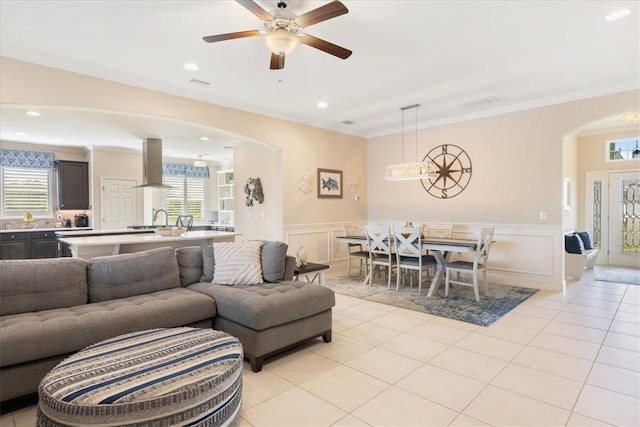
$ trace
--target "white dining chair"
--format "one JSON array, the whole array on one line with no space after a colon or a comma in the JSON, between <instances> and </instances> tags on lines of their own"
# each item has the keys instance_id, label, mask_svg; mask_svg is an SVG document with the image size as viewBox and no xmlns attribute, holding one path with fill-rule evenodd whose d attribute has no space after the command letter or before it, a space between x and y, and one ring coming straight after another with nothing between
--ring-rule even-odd
<instances>
[{"instance_id":1,"label":"white dining chair","mask_svg":"<svg viewBox=\"0 0 640 427\"><path fill-rule=\"evenodd\" d=\"M494 227L486 227L482 229L476 245L476 249L473 257L473 261L465 261L461 260L447 263L445 267L446 271L445 280L445 297L449 296L448 295L450 283L460 285L473 287L476 301L479 301L478 276L482 272L482 279L486 295L487 291L487 262L494 232ZM472 282L463 281L460 276L461 273L472 273ZM456 273L456 278L455 280L450 277L452 273Z\"/></svg>"},{"instance_id":2,"label":"white dining chair","mask_svg":"<svg viewBox=\"0 0 640 427\"><path fill-rule=\"evenodd\" d=\"M448 225L440 225L434 226L432 225L428 225L428 233L424 235L430 237L443 238L451 238L453 233L453 224Z\"/></svg>"},{"instance_id":3,"label":"white dining chair","mask_svg":"<svg viewBox=\"0 0 640 427\"><path fill-rule=\"evenodd\" d=\"M387 279L388 289L390 288L392 272L396 267L396 259L392 252L392 241L389 226L381 226L371 225L366 228L367 239L369 255L369 286L372 286L372 280L376 266L384 268Z\"/></svg>"},{"instance_id":4,"label":"white dining chair","mask_svg":"<svg viewBox=\"0 0 640 427\"><path fill-rule=\"evenodd\" d=\"M351 277L352 265L352 259L359 261L359 274L368 274L369 251L363 249L363 244L359 243L348 243L348 268L347 277ZM343 225L343 236L362 235L363 231L357 227Z\"/></svg>"},{"instance_id":5,"label":"white dining chair","mask_svg":"<svg viewBox=\"0 0 640 427\"><path fill-rule=\"evenodd\" d=\"M399 289L401 277L410 276L410 285L413 286L413 273L417 272L418 288L418 295L421 295L421 288L423 272L428 272L431 267L435 267L436 263L434 256L430 255L425 255L422 253L421 242L422 227L393 227L394 245L397 265L396 286L396 293ZM408 270L408 274L402 275L402 270Z\"/></svg>"}]
</instances>

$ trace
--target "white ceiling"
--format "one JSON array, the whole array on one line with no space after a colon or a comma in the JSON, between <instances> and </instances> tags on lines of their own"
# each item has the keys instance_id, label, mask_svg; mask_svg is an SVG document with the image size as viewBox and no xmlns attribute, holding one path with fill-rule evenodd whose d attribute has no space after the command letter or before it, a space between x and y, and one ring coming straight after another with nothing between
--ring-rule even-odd
<instances>
[{"instance_id":1,"label":"white ceiling","mask_svg":"<svg viewBox=\"0 0 640 427\"><path fill-rule=\"evenodd\" d=\"M112 1L0 0L0 55L190 98L264 114L365 137L400 131L401 123L400 107L419 103L419 126L440 124L631 89L640 87L640 48L639 1L421 1L343 0L350 13L306 28L305 32L354 51L345 61L302 44L287 58L284 70L269 70L269 53L260 36L208 44L202 36L262 28L258 18L234 1ZM36 120L24 116L24 110L2 106L0 136L2 140L67 145L139 147L141 137L162 137L165 148L175 147L175 157L226 155L221 146L238 142L234 136L185 124L141 117L117 117L107 113L49 110ZM291 0L288 9L298 15L327 3L323 1ZM630 16L610 23L604 17L620 8L631 9ZM276 1L256 1L268 11L275 9ZM205 134L221 144L205 145L198 139ZM200 71L185 71L183 63L197 62ZM188 83L192 78L212 83L208 87ZM320 100L330 104L325 110L315 106ZM27 132L27 136L15 136L16 131Z\"/></svg>"}]
</instances>

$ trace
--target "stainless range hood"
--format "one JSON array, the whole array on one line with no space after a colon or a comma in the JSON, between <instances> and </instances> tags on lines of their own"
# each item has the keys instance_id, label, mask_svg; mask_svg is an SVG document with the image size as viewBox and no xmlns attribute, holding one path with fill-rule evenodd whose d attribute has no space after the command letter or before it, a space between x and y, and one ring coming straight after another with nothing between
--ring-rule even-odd
<instances>
[{"instance_id":1,"label":"stainless range hood","mask_svg":"<svg viewBox=\"0 0 640 427\"><path fill-rule=\"evenodd\" d=\"M133 188L159 188L163 189L174 188L171 186L163 184L162 149L162 140L153 138L147 138L143 140L143 149L142 153L143 161L143 184Z\"/></svg>"}]
</instances>

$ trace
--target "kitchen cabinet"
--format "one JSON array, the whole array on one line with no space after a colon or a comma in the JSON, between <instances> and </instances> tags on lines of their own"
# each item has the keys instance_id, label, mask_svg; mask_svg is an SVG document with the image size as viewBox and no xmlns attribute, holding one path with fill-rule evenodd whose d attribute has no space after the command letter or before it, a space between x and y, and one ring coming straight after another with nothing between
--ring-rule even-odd
<instances>
[{"instance_id":1,"label":"kitchen cabinet","mask_svg":"<svg viewBox=\"0 0 640 427\"><path fill-rule=\"evenodd\" d=\"M56 161L57 175L57 187L58 209L63 210L84 210L89 209L89 171L87 162L69 161L60 161Z\"/></svg>"},{"instance_id":2,"label":"kitchen cabinet","mask_svg":"<svg viewBox=\"0 0 640 427\"><path fill-rule=\"evenodd\" d=\"M217 172L218 182L218 216L219 214L218 222L224 224L228 224L233 227L234 221L234 175L233 170L222 170Z\"/></svg>"},{"instance_id":3,"label":"kitchen cabinet","mask_svg":"<svg viewBox=\"0 0 640 427\"><path fill-rule=\"evenodd\" d=\"M46 258L54 258L58 256L58 246L57 239L54 231L44 231L40 232L31 232L30 239L31 245L31 258L37 259Z\"/></svg>"},{"instance_id":4,"label":"kitchen cabinet","mask_svg":"<svg viewBox=\"0 0 640 427\"><path fill-rule=\"evenodd\" d=\"M5 260L26 259L30 258L30 243L29 232L14 232L10 233L0 233L0 259Z\"/></svg>"}]
</instances>

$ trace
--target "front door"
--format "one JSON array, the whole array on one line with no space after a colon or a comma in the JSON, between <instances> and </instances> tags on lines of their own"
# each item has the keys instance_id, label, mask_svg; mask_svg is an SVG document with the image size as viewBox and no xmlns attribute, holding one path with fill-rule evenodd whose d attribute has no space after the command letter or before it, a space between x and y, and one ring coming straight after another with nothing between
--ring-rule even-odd
<instances>
[{"instance_id":1,"label":"front door","mask_svg":"<svg viewBox=\"0 0 640 427\"><path fill-rule=\"evenodd\" d=\"M136 217L136 190L133 188L138 184L135 180L103 178L101 183L102 229L106 230L123 229L128 225L134 225Z\"/></svg>"},{"instance_id":2,"label":"front door","mask_svg":"<svg viewBox=\"0 0 640 427\"><path fill-rule=\"evenodd\" d=\"M610 173L609 178L609 209L610 215L609 238L609 264L632 267L640 267L640 172L628 172L624 173Z\"/></svg>"},{"instance_id":3,"label":"front door","mask_svg":"<svg viewBox=\"0 0 640 427\"><path fill-rule=\"evenodd\" d=\"M598 258L598 264L613 265L633 267L640 267L640 172L632 171L628 172L590 172L586 174L585 198L586 202L585 211L585 220L587 228L591 233L594 244L600 248L601 252Z\"/></svg>"}]
</instances>

